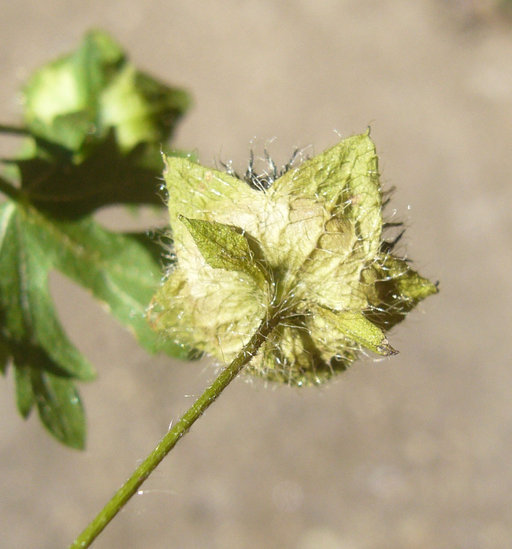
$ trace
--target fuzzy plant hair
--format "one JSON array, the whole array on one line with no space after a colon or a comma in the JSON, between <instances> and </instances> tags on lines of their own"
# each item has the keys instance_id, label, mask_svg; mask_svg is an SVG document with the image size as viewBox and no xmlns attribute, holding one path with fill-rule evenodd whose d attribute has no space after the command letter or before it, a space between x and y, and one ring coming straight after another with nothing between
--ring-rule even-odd
<instances>
[{"instance_id":1,"label":"fuzzy plant hair","mask_svg":"<svg viewBox=\"0 0 512 549\"><path fill-rule=\"evenodd\" d=\"M437 291L437 287L412 269L406 260L393 254L393 248L401 235L390 241L384 239L383 200L375 147L368 133L347 138L328 150L295 166L296 151L289 163L279 170L266 154L269 170L256 175L252 156L246 174L241 178L228 166L227 173L202 166L185 158L166 158L165 177L176 261L155 296L149 313L154 327L166 337L214 356L223 363L229 363L241 350L265 318L273 318L273 329L246 368L246 372L270 380L298 386L320 384L347 368L363 350L386 356L396 353L385 333L401 320L421 300Z\"/></svg>"}]
</instances>

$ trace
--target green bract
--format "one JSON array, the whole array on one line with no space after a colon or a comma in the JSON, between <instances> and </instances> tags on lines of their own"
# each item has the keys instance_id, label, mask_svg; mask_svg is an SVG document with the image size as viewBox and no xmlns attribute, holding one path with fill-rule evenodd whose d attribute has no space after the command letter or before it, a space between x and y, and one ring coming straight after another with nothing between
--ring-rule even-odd
<instances>
[{"instance_id":1,"label":"green bract","mask_svg":"<svg viewBox=\"0 0 512 549\"><path fill-rule=\"evenodd\" d=\"M184 158L167 158L165 176L169 197L169 209L177 262L153 300L151 315L155 328L171 338L206 352L225 362L231 361L253 334L265 317L277 315L280 321L247 368L250 373L295 385L318 384L347 367L361 349L367 349L381 355L395 354L383 333L402 319L420 300L437 291L436 286L413 271L405 261L390 254L390 245L383 240L382 199L375 146L367 133L351 137L281 176L267 190L257 190L232 175L203 167Z\"/></svg>"}]
</instances>

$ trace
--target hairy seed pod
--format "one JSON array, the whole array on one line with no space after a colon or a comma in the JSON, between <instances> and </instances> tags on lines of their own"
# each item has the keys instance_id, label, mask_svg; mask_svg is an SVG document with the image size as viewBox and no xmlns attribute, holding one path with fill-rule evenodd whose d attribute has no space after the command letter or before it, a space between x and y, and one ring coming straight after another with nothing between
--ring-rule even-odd
<instances>
[{"instance_id":1,"label":"hairy seed pod","mask_svg":"<svg viewBox=\"0 0 512 549\"><path fill-rule=\"evenodd\" d=\"M203 167L184 158L166 158L165 178L169 197L168 205L177 261L154 298L150 314L154 327L166 336L212 355L222 362L228 362L234 358L271 310L280 321L245 370L250 373L293 385L319 384L346 368L363 348L384 356L396 353L384 334L421 300L437 291L437 287L411 269L407 262L393 255L383 239L382 198L375 147L367 133L348 138L321 154L289 169L269 185L258 189L230 174Z\"/></svg>"}]
</instances>

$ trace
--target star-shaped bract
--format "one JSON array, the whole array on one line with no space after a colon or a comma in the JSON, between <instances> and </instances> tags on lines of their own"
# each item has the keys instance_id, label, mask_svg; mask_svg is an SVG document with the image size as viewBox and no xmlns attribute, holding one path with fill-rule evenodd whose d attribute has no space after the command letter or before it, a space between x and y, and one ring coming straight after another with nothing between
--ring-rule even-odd
<instances>
[{"instance_id":1,"label":"star-shaped bract","mask_svg":"<svg viewBox=\"0 0 512 549\"><path fill-rule=\"evenodd\" d=\"M234 358L269 313L279 316L279 323L247 367L250 373L295 385L318 384L347 367L361 349L367 349L381 355L395 354L384 333L423 298L437 291L436 286L412 270L405 261L390 254L383 240L382 198L375 147L367 133L351 137L281 176L267 189L257 190L232 175L201 166L184 158L167 158L165 176L169 197L169 210L177 263L154 298L151 315L155 328L171 338L206 352L227 363Z\"/></svg>"}]
</instances>

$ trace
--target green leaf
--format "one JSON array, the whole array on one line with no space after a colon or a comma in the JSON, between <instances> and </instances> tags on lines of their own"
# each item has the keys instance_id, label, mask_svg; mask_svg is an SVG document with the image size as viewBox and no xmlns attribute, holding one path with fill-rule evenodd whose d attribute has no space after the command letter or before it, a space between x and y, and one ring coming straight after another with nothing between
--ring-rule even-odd
<instances>
[{"instance_id":1,"label":"green leaf","mask_svg":"<svg viewBox=\"0 0 512 549\"><path fill-rule=\"evenodd\" d=\"M102 125L106 128L115 128L118 141L122 149L129 151L139 144L146 142L161 142L168 139L177 121L190 105L190 99L187 93L182 90L170 88L143 73L139 72L131 65L127 64L117 75L111 86L105 90L100 99L100 116Z\"/></svg>"},{"instance_id":2,"label":"green leaf","mask_svg":"<svg viewBox=\"0 0 512 549\"><path fill-rule=\"evenodd\" d=\"M176 123L189 106L190 100L187 92L169 87L139 71L130 63L119 45L108 35L101 31L92 31L85 36L83 42L76 51L46 65L33 74L24 89L25 121L31 132L72 152L74 160L79 162L88 156L89 152L114 129L119 147L123 152L129 152L139 144L165 142L171 135Z\"/></svg>"},{"instance_id":3,"label":"green leaf","mask_svg":"<svg viewBox=\"0 0 512 549\"><path fill-rule=\"evenodd\" d=\"M75 221L60 221L43 214L28 204L8 201L0 205L0 331L4 348L14 366L18 408L25 418L36 400L41 418L49 429L62 441L74 447L81 447L81 406L75 398L77 394L72 384L72 379L89 380L95 376L90 364L69 340L58 320L48 289L48 275L51 269L57 269L91 291L95 297L105 302L118 320L134 332L140 343L151 352L161 350L183 359L190 356L190 351L175 343L162 341L150 328L145 318L145 311L160 280L160 265L149 239L143 235L123 235L110 232L88 217ZM73 395L73 403L64 404L66 396ZM58 411L71 416L57 419Z\"/></svg>"},{"instance_id":4,"label":"green leaf","mask_svg":"<svg viewBox=\"0 0 512 549\"><path fill-rule=\"evenodd\" d=\"M260 287L264 288L266 283L266 275L260 264L256 263L254 255L250 248L249 242L245 234L239 229L233 226L196 219L190 219L183 216L178 216L188 229L205 261L213 268L242 272L250 276Z\"/></svg>"},{"instance_id":5,"label":"green leaf","mask_svg":"<svg viewBox=\"0 0 512 549\"><path fill-rule=\"evenodd\" d=\"M48 288L48 273L55 268L91 291L94 296L105 303L115 317L133 332L141 344L150 351L162 350L178 358L191 358L191 352L180 343L166 342L152 331L145 317L147 308L161 277L161 249L146 235L116 234L105 230L88 216L98 208L112 204L164 204L159 193L162 164L161 150L177 155L165 145L178 120L188 107L190 100L184 91L172 88L135 69L129 62L118 44L103 31L89 32L77 50L43 67L35 73L24 88L25 122L31 134L24 143L19 157L6 162L8 178L20 181L17 187L2 179L2 189L12 200L0 205L0 372L5 373L8 363L14 365L18 409L25 418L37 402L40 417L57 438L74 447L83 447L84 432L82 408L72 381L92 379L93 368L69 340L58 320Z\"/></svg>"},{"instance_id":6,"label":"green leaf","mask_svg":"<svg viewBox=\"0 0 512 549\"><path fill-rule=\"evenodd\" d=\"M33 74L24 90L25 121L32 135L25 142L20 157L3 162L10 165L9 176L19 180L28 200L38 208L57 217L71 219L86 215L101 207L112 204L150 204L163 205L159 192L162 167L162 149L171 155L176 154L165 145L180 118L189 107L190 99L186 92L168 86L139 71L129 62L118 44L104 32L92 31L86 35L80 47L74 52L44 66Z\"/></svg>"},{"instance_id":7,"label":"green leaf","mask_svg":"<svg viewBox=\"0 0 512 549\"><path fill-rule=\"evenodd\" d=\"M31 372L29 367L25 367L19 364L15 369L16 400L18 409L23 418L27 418L29 415L35 402L35 397L31 377Z\"/></svg>"},{"instance_id":8,"label":"green leaf","mask_svg":"<svg viewBox=\"0 0 512 549\"><path fill-rule=\"evenodd\" d=\"M337 330L344 336L368 349L378 354L386 356L397 354L397 352L389 343L386 337L380 328L371 322L361 312L345 311L337 312L331 311L322 307L318 307L316 312L325 323L326 328L333 332Z\"/></svg>"},{"instance_id":9,"label":"green leaf","mask_svg":"<svg viewBox=\"0 0 512 549\"><path fill-rule=\"evenodd\" d=\"M41 348L55 364L56 370L63 374L86 380L94 378L94 372L92 367L66 337L57 319L47 287L48 273L52 265L52 260L48 253L48 242L39 231L42 226L34 223L36 215L29 221L30 211L19 207L14 203L9 201L0 205L0 308L5 326L3 333L14 342Z\"/></svg>"},{"instance_id":10,"label":"green leaf","mask_svg":"<svg viewBox=\"0 0 512 549\"><path fill-rule=\"evenodd\" d=\"M155 243L145 234L118 234L106 230L89 217L76 222L59 222L54 224L53 231L60 231L59 238L64 245L55 250L56 266L65 274L83 286L90 289L93 295L107 305L112 315L134 332L140 344L151 352L164 351L175 357L183 359L190 358L191 351L182 346L161 340L150 328L145 316L148 305L154 292L161 280L160 258L155 254Z\"/></svg>"},{"instance_id":11,"label":"green leaf","mask_svg":"<svg viewBox=\"0 0 512 549\"><path fill-rule=\"evenodd\" d=\"M40 418L47 429L61 442L76 449L83 449L85 445L86 422L83 407L80 397L73 384L70 380L45 372L32 371L32 382Z\"/></svg>"},{"instance_id":12,"label":"green leaf","mask_svg":"<svg viewBox=\"0 0 512 549\"><path fill-rule=\"evenodd\" d=\"M91 130L94 131L94 124L97 118L99 96L101 92L111 81L118 69L126 60L121 49L107 34L100 31L94 31L86 35L80 47L73 53L62 57L44 66L34 73L24 89L25 120L29 129L38 135L74 151L79 151ZM72 123L78 117L81 123L77 126Z\"/></svg>"},{"instance_id":13,"label":"green leaf","mask_svg":"<svg viewBox=\"0 0 512 549\"><path fill-rule=\"evenodd\" d=\"M10 355L8 346L2 334L0 334L0 374L5 375L7 368L9 360Z\"/></svg>"},{"instance_id":14,"label":"green leaf","mask_svg":"<svg viewBox=\"0 0 512 549\"><path fill-rule=\"evenodd\" d=\"M80 164L67 161L56 161L50 158L34 157L10 161L19 167L22 188L28 198L36 207L57 217L71 219L86 215L101 207L114 204L146 204L163 205L163 201L158 191L160 186L158 178L163 166L161 155L154 152L151 147L142 146L125 155L120 150L112 133Z\"/></svg>"}]
</instances>

